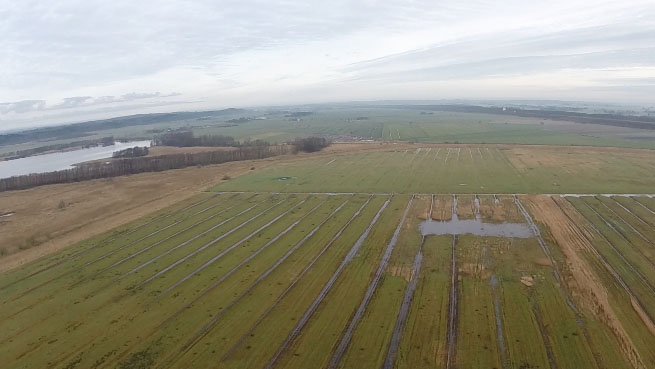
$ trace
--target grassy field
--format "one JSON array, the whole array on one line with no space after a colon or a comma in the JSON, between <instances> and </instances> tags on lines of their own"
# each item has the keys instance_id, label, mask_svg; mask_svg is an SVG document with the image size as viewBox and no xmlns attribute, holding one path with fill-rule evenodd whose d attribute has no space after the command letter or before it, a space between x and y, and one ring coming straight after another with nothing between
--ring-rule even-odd
<instances>
[{"instance_id":1,"label":"grassy field","mask_svg":"<svg viewBox=\"0 0 655 369\"><path fill-rule=\"evenodd\" d=\"M399 107L360 107L341 105L316 105L301 107L253 109L193 119L165 120L161 122L151 119L153 123L86 132L82 137L57 137L20 144L0 146L0 154L54 144L61 144L83 139L96 139L111 136L121 139L149 139L168 130L189 129L198 135L209 134L219 134L232 136L239 140L254 140L259 139L278 143L290 141L297 137L319 135L339 141L365 140L386 141L405 141L423 143L488 144L584 145L589 146L610 146L632 148L655 148L655 131L651 130L588 124L504 115L455 112L425 111ZM298 115L298 111L308 113Z\"/></svg>"},{"instance_id":2,"label":"grassy field","mask_svg":"<svg viewBox=\"0 0 655 369\"><path fill-rule=\"evenodd\" d=\"M96 237L0 276L0 354L5 368L310 368L481 368L649 368L655 366L654 277L652 272L655 213L655 201L647 197L584 197L485 195L292 194L247 192L243 193L207 193L102 236ZM468 233L435 235L418 231L425 219L478 221L502 226L504 221L518 224L533 232L526 239L475 235Z\"/></svg>"},{"instance_id":3,"label":"grassy field","mask_svg":"<svg viewBox=\"0 0 655 369\"><path fill-rule=\"evenodd\" d=\"M397 149L391 144L382 151L341 155L279 163L225 183L214 188L218 191L334 192L359 192L412 193L654 193L655 184L655 151L570 147L556 147L436 145Z\"/></svg>"}]
</instances>

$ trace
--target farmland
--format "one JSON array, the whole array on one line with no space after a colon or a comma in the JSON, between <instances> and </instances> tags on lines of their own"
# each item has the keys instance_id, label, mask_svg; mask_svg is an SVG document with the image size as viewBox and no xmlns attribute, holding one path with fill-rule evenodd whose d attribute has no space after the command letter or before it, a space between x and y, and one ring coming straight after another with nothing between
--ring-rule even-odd
<instances>
[{"instance_id":1,"label":"farmland","mask_svg":"<svg viewBox=\"0 0 655 369\"><path fill-rule=\"evenodd\" d=\"M338 192L434 193L652 193L655 186L655 153L651 150L547 146L479 145L416 145L370 144L380 146L376 152L350 153L304 160L281 162L215 187L218 191Z\"/></svg>"},{"instance_id":2,"label":"farmland","mask_svg":"<svg viewBox=\"0 0 655 369\"><path fill-rule=\"evenodd\" d=\"M242 139L288 140L308 133L343 140L318 152L281 155L274 158L53 186L6 193L0 200L5 260L0 278L0 353L3 368L122 369L171 368L360 368L407 369L650 368L655 367L655 156L650 148L651 131L625 127L600 128L595 125L512 116L395 109L342 107L308 112L262 111L258 118L242 119L243 110L190 125L193 121L173 121L115 128L115 133L138 138L146 132L188 128L199 134L226 134Z\"/></svg>"},{"instance_id":3,"label":"farmland","mask_svg":"<svg viewBox=\"0 0 655 369\"><path fill-rule=\"evenodd\" d=\"M359 193L355 194L247 192L207 192L121 228L90 239L0 276L0 353L5 368L203 368L353 368L370 367L393 368L649 368L655 366L655 275L652 267L655 262L655 199L648 196L568 196L488 194Z\"/></svg>"}]
</instances>

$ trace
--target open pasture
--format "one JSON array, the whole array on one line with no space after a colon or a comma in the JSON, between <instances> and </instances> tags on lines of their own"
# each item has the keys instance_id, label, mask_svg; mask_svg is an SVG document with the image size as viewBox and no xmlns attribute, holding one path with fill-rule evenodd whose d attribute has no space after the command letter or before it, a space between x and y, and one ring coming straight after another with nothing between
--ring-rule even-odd
<instances>
[{"instance_id":1,"label":"open pasture","mask_svg":"<svg viewBox=\"0 0 655 369\"><path fill-rule=\"evenodd\" d=\"M332 192L359 192L363 189L369 192L404 193L653 193L655 188L655 151L629 149L568 147L470 145L397 145L384 145L380 151L319 157L293 161L280 162L258 171L240 177L214 188L219 191Z\"/></svg>"},{"instance_id":2,"label":"open pasture","mask_svg":"<svg viewBox=\"0 0 655 369\"><path fill-rule=\"evenodd\" d=\"M260 118L228 126L222 121L202 121L203 126L196 126L199 122L187 121L198 134L225 134L241 139L261 139L273 142L282 142L306 135L318 135L344 140L404 141L425 143L571 145L632 147L655 148L655 134L652 130L579 123L493 114L437 111L426 111L416 108L392 107L316 106L306 107L308 114L298 117L289 115L287 111L263 110L246 113Z\"/></svg>"},{"instance_id":3,"label":"open pasture","mask_svg":"<svg viewBox=\"0 0 655 369\"><path fill-rule=\"evenodd\" d=\"M494 195L366 194L209 192L105 235L99 236L0 276L0 355L6 368L397 368L649 368L655 366L655 275L652 267L655 262L655 199L645 196L600 196ZM427 160L437 153L433 150L396 155L422 155ZM459 160L471 160L466 150ZM452 148L448 160L458 158Z\"/></svg>"}]
</instances>

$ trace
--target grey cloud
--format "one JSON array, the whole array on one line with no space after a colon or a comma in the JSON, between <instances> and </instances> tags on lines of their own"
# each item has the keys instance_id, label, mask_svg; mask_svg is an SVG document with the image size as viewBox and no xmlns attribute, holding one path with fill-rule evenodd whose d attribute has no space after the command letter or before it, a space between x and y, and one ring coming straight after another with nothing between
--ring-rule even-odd
<instances>
[{"instance_id":1,"label":"grey cloud","mask_svg":"<svg viewBox=\"0 0 655 369\"><path fill-rule=\"evenodd\" d=\"M179 96L182 94L176 93L163 94L159 92L147 93L139 93L133 92L118 97L112 96L107 96L95 97L87 96L67 97L60 103L52 105L48 105L45 100L28 100L16 102L4 103L0 103L0 114L17 113L25 113L38 111L65 110L80 108L106 104L122 104L138 100L144 100L156 98L163 98ZM163 106L171 102L153 102L157 104L161 103Z\"/></svg>"},{"instance_id":2,"label":"grey cloud","mask_svg":"<svg viewBox=\"0 0 655 369\"><path fill-rule=\"evenodd\" d=\"M26 100L22 101L6 103L0 103L0 114L17 113L23 113L42 110L45 108L46 104L45 100Z\"/></svg>"},{"instance_id":3,"label":"grey cloud","mask_svg":"<svg viewBox=\"0 0 655 369\"><path fill-rule=\"evenodd\" d=\"M63 99L65 100L61 103L50 107L50 109L65 109L72 108L84 105L88 100L92 99L93 98L89 96L83 96L79 97L68 97Z\"/></svg>"}]
</instances>

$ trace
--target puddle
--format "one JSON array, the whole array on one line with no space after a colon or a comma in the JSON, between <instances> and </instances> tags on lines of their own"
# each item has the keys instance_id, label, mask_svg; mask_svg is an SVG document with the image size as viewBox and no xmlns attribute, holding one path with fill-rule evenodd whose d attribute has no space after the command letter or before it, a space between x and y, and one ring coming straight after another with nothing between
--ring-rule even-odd
<instances>
[{"instance_id":1,"label":"puddle","mask_svg":"<svg viewBox=\"0 0 655 369\"><path fill-rule=\"evenodd\" d=\"M498 223L485 223L479 218L462 220L458 219L456 212L453 212L452 220L444 221L426 220L420 223L419 228L422 236L431 235L462 235L469 234L479 236L504 237L507 238L531 238L535 236L527 223L512 223L508 222Z\"/></svg>"},{"instance_id":2,"label":"puddle","mask_svg":"<svg viewBox=\"0 0 655 369\"><path fill-rule=\"evenodd\" d=\"M292 177L284 176L282 177L277 178L277 180L282 181L284 181L292 179Z\"/></svg>"},{"instance_id":3,"label":"puddle","mask_svg":"<svg viewBox=\"0 0 655 369\"><path fill-rule=\"evenodd\" d=\"M7 213L0 213L0 218L6 217L10 217L14 215L14 212L9 212Z\"/></svg>"}]
</instances>

